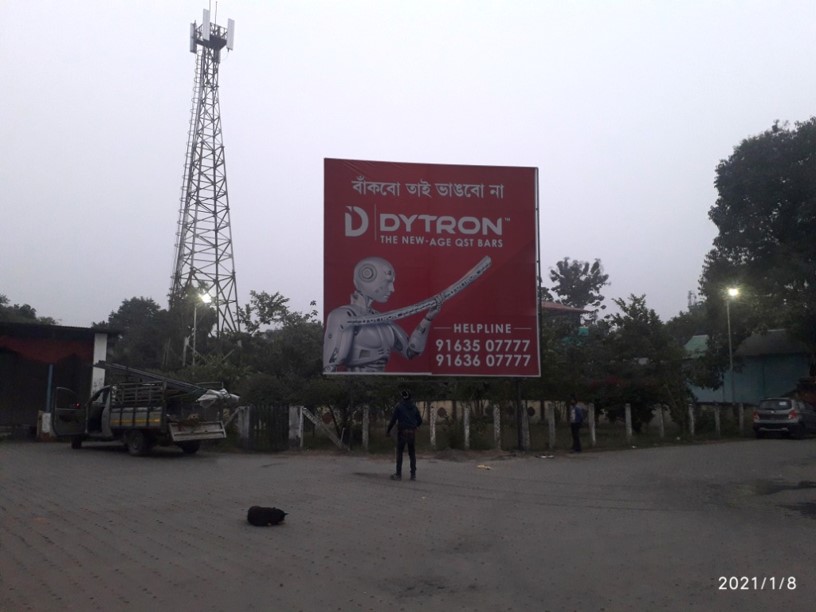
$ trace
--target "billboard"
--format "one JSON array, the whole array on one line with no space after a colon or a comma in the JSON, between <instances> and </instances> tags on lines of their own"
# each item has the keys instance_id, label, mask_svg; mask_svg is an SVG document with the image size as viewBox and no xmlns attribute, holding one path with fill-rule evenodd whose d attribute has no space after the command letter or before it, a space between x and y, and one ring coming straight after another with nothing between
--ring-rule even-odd
<instances>
[{"instance_id":1,"label":"billboard","mask_svg":"<svg viewBox=\"0 0 816 612\"><path fill-rule=\"evenodd\" d=\"M323 364L325 374L373 374L530 377L540 375L537 299L537 168L448 165L324 159L324 285L325 325Z\"/></svg>"}]
</instances>

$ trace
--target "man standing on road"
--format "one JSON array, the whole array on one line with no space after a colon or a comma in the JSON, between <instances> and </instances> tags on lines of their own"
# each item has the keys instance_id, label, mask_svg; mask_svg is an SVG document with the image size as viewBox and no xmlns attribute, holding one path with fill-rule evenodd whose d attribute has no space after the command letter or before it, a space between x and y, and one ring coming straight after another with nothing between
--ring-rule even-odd
<instances>
[{"instance_id":1,"label":"man standing on road","mask_svg":"<svg viewBox=\"0 0 816 612\"><path fill-rule=\"evenodd\" d=\"M568 405L568 413L570 428L572 436L572 445L571 452L580 453L582 450L580 436L580 428L582 427L585 416L585 410L583 404L578 403L574 395L570 399Z\"/></svg>"},{"instance_id":2,"label":"man standing on road","mask_svg":"<svg viewBox=\"0 0 816 612\"><path fill-rule=\"evenodd\" d=\"M397 425L398 440L397 438L396 472L391 476L391 480L401 480L403 453L407 444L410 463L410 480L416 480L416 472L415 434L417 429L422 423L422 419L418 409L411 399L411 394L404 389L401 393L401 400L395 407L394 412L388 425L386 434L389 435L395 424Z\"/></svg>"}]
</instances>

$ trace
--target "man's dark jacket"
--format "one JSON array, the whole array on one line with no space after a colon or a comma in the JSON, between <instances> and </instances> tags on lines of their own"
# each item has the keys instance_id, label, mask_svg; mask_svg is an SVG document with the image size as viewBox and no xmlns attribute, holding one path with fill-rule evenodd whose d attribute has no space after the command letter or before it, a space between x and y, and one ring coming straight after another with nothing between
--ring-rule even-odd
<instances>
[{"instance_id":1,"label":"man's dark jacket","mask_svg":"<svg viewBox=\"0 0 816 612\"><path fill-rule=\"evenodd\" d=\"M387 429L389 433L396 422L399 431L418 428L422 423L422 418L415 404L409 400L401 400L396 406Z\"/></svg>"}]
</instances>

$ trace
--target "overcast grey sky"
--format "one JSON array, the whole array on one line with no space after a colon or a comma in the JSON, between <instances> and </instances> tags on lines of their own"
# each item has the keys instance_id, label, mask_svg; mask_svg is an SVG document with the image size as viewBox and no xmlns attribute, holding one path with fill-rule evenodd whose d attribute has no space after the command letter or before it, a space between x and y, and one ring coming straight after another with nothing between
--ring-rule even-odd
<instances>
[{"instance_id":1,"label":"overcast grey sky","mask_svg":"<svg viewBox=\"0 0 816 612\"><path fill-rule=\"evenodd\" d=\"M106 319L126 298L144 296L167 307L196 57L188 49L189 25L210 5L219 24L236 21L235 48L220 66L221 104L239 303L247 303L250 290L282 293L298 311L315 299L322 313L323 157L455 164L538 166L542 272L562 258L601 260L612 284L603 291L608 299L642 294L664 320L685 309L716 231L706 215L715 198L715 168L742 139L768 129L775 120L804 121L816 110L816 4L811 0L726 1L398 0L225 0L217 4L206 0L0 0L0 141L0 211L0 293L66 325L86 325Z\"/></svg>"}]
</instances>

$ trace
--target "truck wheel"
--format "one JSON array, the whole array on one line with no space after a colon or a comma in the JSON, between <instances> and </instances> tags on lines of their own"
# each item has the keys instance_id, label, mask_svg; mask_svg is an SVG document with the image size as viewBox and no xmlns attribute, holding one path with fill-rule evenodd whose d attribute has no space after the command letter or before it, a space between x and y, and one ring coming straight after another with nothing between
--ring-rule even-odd
<instances>
[{"instance_id":1,"label":"truck wheel","mask_svg":"<svg viewBox=\"0 0 816 612\"><path fill-rule=\"evenodd\" d=\"M133 430L127 434L127 448L130 455L135 456L144 456L150 449L151 445L147 434L140 430Z\"/></svg>"},{"instance_id":2,"label":"truck wheel","mask_svg":"<svg viewBox=\"0 0 816 612\"><path fill-rule=\"evenodd\" d=\"M82 436L74 436L71 440L71 448L74 449L81 449L83 440Z\"/></svg>"},{"instance_id":3,"label":"truck wheel","mask_svg":"<svg viewBox=\"0 0 816 612\"><path fill-rule=\"evenodd\" d=\"M190 441L178 443L180 447L185 454L195 454L199 450L200 446L200 441L196 440L194 441Z\"/></svg>"}]
</instances>

